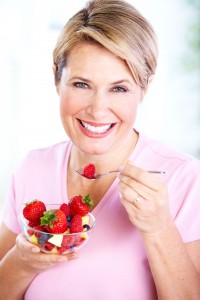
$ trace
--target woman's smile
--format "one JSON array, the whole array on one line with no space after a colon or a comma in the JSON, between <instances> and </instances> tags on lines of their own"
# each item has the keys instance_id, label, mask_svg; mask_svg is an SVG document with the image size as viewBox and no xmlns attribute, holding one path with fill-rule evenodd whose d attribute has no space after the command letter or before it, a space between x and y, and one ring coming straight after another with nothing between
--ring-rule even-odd
<instances>
[{"instance_id":1,"label":"woman's smile","mask_svg":"<svg viewBox=\"0 0 200 300\"><path fill-rule=\"evenodd\" d=\"M96 134L100 137L111 129L116 123L103 124L99 124L91 122L83 121L84 120L79 120L80 124L83 128L83 132L90 135L90 133Z\"/></svg>"}]
</instances>

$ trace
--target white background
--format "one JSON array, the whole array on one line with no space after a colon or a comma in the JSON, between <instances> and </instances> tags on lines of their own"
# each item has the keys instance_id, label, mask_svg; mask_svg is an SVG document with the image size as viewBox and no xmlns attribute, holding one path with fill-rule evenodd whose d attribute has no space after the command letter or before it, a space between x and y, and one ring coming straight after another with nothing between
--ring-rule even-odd
<instances>
[{"instance_id":1,"label":"white background","mask_svg":"<svg viewBox=\"0 0 200 300\"><path fill-rule=\"evenodd\" d=\"M86 0L28 0L0 0L0 134L1 138L0 173L0 207L4 201L11 173L29 149L43 147L67 139L59 118L59 103L54 87L52 69L52 53L59 31L72 14L84 6ZM197 88L199 80L197 73L188 73L183 67L183 63L187 49L187 41L188 29L194 17L191 8L187 6L185 0L176 1L172 0L149 1L145 0L132 1L128 0L148 18L155 28L158 35L160 49L159 64L156 77L147 96L141 106L137 120L136 127L147 134L164 141L174 147L198 157L200 152L200 136L199 132L200 126L200 92Z\"/></svg>"}]
</instances>

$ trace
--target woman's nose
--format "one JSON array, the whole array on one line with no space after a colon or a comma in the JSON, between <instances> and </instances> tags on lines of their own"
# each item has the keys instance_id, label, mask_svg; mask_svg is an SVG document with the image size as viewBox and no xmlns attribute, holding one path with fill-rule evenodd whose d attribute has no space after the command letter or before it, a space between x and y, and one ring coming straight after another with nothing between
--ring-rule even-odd
<instances>
[{"instance_id":1,"label":"woman's nose","mask_svg":"<svg viewBox=\"0 0 200 300\"><path fill-rule=\"evenodd\" d=\"M94 119L99 120L100 120L108 114L109 110L108 104L108 100L105 94L96 92L91 98L90 104L88 105L87 109L87 113L91 115Z\"/></svg>"}]
</instances>

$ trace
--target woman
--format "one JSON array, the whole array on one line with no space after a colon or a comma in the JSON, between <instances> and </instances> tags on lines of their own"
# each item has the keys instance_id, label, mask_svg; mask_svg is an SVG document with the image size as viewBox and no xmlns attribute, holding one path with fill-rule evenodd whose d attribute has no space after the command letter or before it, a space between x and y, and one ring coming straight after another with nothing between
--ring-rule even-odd
<instances>
[{"instance_id":1,"label":"woman","mask_svg":"<svg viewBox=\"0 0 200 300\"><path fill-rule=\"evenodd\" d=\"M136 9L126 2L118 0L92 0L86 7L71 18L62 31L54 51L54 68L55 83L60 102L60 113L63 126L70 141L30 152L13 176L0 236L1 253L0 286L2 299L35 299L113 299L117 300L126 299L148 300L163 299L199 299L200 293L200 200L200 163L193 158L170 149L158 142L151 140L133 128L139 106L155 73L157 62L157 45L154 32L150 24ZM18 216L21 204L37 198L46 202L58 203L67 202L74 195L84 195L89 192L94 202L93 213L96 218L96 227L90 241L79 252L66 255L41 254L38 247L29 243L21 232ZM120 168L120 175L110 175L95 181L86 179L77 174L75 170L90 163L94 163L99 173ZM150 174L149 170L161 171L166 169L166 174Z\"/></svg>"}]
</instances>

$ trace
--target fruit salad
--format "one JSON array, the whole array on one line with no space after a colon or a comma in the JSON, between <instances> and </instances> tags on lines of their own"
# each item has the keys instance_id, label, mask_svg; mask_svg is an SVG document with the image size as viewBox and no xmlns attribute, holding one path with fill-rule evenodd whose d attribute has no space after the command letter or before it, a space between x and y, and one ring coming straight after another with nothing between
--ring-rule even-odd
<instances>
[{"instance_id":1,"label":"fruit salad","mask_svg":"<svg viewBox=\"0 0 200 300\"><path fill-rule=\"evenodd\" d=\"M84 245L87 241L95 224L95 218L88 210L93 206L93 202L88 194L84 198L81 196L74 196L69 203L55 204L48 205L41 201L36 199L28 203L26 203L22 210L22 229L27 239L32 243L38 245L43 252L57 254L65 254L73 250L77 250Z\"/></svg>"}]
</instances>

